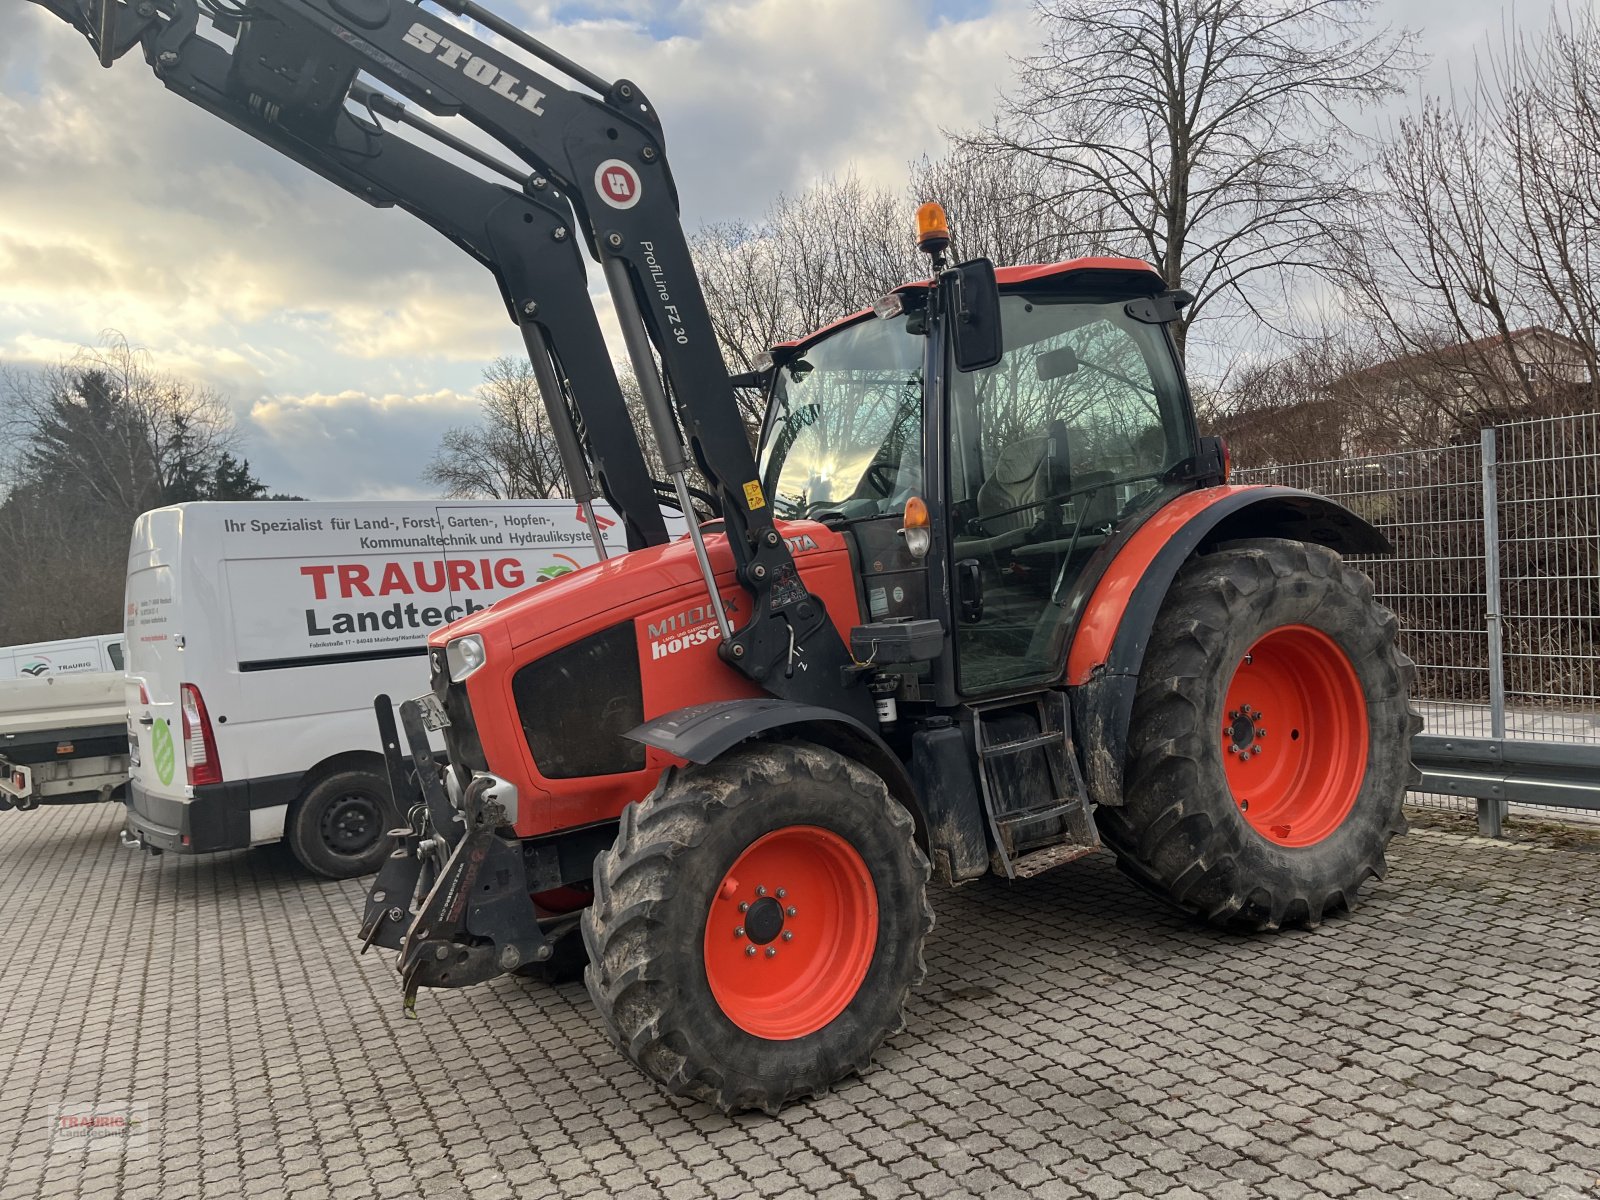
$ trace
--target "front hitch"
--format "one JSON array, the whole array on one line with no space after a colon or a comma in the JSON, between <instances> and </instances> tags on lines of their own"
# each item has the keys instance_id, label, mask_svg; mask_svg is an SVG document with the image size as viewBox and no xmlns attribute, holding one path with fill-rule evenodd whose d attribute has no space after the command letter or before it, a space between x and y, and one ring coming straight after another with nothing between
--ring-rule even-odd
<instances>
[{"instance_id":1,"label":"front hitch","mask_svg":"<svg viewBox=\"0 0 1600 1200\"><path fill-rule=\"evenodd\" d=\"M466 987L551 956L551 948L541 930L529 891L519 843L499 836L490 826L478 826L460 841L404 937L398 966L403 982L406 1012L414 1016L415 996L420 987Z\"/></svg>"},{"instance_id":2,"label":"front hitch","mask_svg":"<svg viewBox=\"0 0 1600 1200\"><path fill-rule=\"evenodd\" d=\"M399 710L415 770L407 771L389 697L379 696L375 708L395 809L409 812L409 824L391 832L398 842L368 892L360 933L364 951L372 945L398 950L406 1014L415 1016L415 997L420 987L465 987L551 956L552 948L541 929L529 891L520 844L497 834L499 828L515 823L506 806L515 807L515 789L490 775L475 776L455 804L441 782L427 738L427 717L444 718L436 706L407 700Z\"/></svg>"}]
</instances>

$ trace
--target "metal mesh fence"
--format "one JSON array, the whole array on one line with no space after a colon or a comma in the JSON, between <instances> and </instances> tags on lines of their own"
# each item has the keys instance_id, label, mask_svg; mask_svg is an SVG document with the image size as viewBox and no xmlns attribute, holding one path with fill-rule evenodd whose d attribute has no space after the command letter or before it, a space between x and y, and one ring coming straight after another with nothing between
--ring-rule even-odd
<instances>
[{"instance_id":1,"label":"metal mesh fence","mask_svg":"<svg viewBox=\"0 0 1600 1200\"><path fill-rule=\"evenodd\" d=\"M1419 664L1416 696L1430 734L1600 744L1600 413L1513 423L1484 431L1480 442L1361 458L1236 470L1236 481L1296 486L1337 499L1384 531L1396 548L1393 558L1353 556L1401 622L1400 647ZM1453 808L1472 807L1473 802L1453 797L1416 797Z\"/></svg>"},{"instance_id":2,"label":"metal mesh fence","mask_svg":"<svg viewBox=\"0 0 1600 1200\"><path fill-rule=\"evenodd\" d=\"M1498 428L1499 563L1506 699L1506 735L1523 740L1600 742L1600 678L1600 447L1600 413L1517 423Z\"/></svg>"}]
</instances>

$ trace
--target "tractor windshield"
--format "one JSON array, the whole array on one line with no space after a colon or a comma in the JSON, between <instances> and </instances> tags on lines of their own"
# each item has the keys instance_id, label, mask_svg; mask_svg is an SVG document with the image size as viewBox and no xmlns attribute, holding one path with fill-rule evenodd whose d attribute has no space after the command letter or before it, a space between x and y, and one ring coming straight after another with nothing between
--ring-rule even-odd
<instances>
[{"instance_id":1,"label":"tractor windshield","mask_svg":"<svg viewBox=\"0 0 1600 1200\"><path fill-rule=\"evenodd\" d=\"M907 332L905 317L863 320L809 347L804 353L777 369L760 457L761 480L779 518L798 518L832 512L848 517L870 517L900 510L921 482L922 433L923 339Z\"/></svg>"}]
</instances>

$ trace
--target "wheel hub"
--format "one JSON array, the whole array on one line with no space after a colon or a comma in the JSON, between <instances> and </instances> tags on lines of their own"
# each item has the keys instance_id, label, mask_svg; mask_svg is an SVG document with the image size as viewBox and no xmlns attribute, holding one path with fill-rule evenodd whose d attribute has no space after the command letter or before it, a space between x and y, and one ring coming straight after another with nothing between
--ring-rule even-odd
<instances>
[{"instance_id":1,"label":"wheel hub","mask_svg":"<svg viewBox=\"0 0 1600 1200\"><path fill-rule=\"evenodd\" d=\"M1264 714L1258 710L1252 710L1246 703L1228 713L1231 724L1223 730L1229 742L1228 750L1243 757L1248 757L1256 740L1264 733L1255 723L1262 720Z\"/></svg>"},{"instance_id":2,"label":"wheel hub","mask_svg":"<svg viewBox=\"0 0 1600 1200\"><path fill-rule=\"evenodd\" d=\"M369 848L378 835L379 814L376 806L369 796L353 794L340 797L331 804L324 814L321 824L325 843L339 854L357 855Z\"/></svg>"},{"instance_id":3,"label":"wheel hub","mask_svg":"<svg viewBox=\"0 0 1600 1200\"><path fill-rule=\"evenodd\" d=\"M784 926L784 911L779 902L771 897L763 897L752 904L745 917L745 927L747 939L758 946L763 946L777 939Z\"/></svg>"}]
</instances>

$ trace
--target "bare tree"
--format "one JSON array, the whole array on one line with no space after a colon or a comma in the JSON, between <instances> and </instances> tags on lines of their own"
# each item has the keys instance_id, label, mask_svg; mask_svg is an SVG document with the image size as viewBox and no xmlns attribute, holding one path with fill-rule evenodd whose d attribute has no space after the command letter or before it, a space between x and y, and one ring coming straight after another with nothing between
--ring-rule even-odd
<instances>
[{"instance_id":1,"label":"bare tree","mask_svg":"<svg viewBox=\"0 0 1600 1200\"><path fill-rule=\"evenodd\" d=\"M568 493L568 484L546 409L530 363L524 358L501 357L485 368L477 392L480 405L480 424L453 428L446 433L439 449L424 471L423 480L449 497L503 499L555 497Z\"/></svg>"},{"instance_id":2,"label":"bare tree","mask_svg":"<svg viewBox=\"0 0 1600 1200\"><path fill-rule=\"evenodd\" d=\"M912 278L924 267L917 262L910 230L910 208L892 192L866 184L853 175L822 180L797 196L779 195L758 223L734 222L707 226L692 241L697 267L723 354L733 370L751 370L756 355L777 342L806 334L872 302L884 292ZM746 397L746 417L753 425L760 420L758 398Z\"/></svg>"},{"instance_id":3,"label":"bare tree","mask_svg":"<svg viewBox=\"0 0 1600 1200\"><path fill-rule=\"evenodd\" d=\"M939 159L924 158L912 165L907 191L912 201L938 200L946 210L951 226L951 252L956 261L985 256L998 265L1040 263L1104 252L1109 244L1099 208L1091 198L1071 193L1060 195L1056 171L1038 155L979 148L959 140Z\"/></svg>"},{"instance_id":4,"label":"bare tree","mask_svg":"<svg viewBox=\"0 0 1600 1200\"><path fill-rule=\"evenodd\" d=\"M1168 283L1198 296L1175 330L1181 349L1195 321L1226 297L1257 313L1263 293L1297 271L1321 270L1338 214L1354 196L1346 147L1354 140L1344 115L1395 92L1416 62L1409 33L1366 27L1372 0L1036 0L1046 42L1039 52L1018 61L1018 88L990 130L964 141L979 150L1033 156L1048 166L1053 177L1037 199L1040 206L1094 200L1108 244L1154 263Z\"/></svg>"},{"instance_id":5,"label":"bare tree","mask_svg":"<svg viewBox=\"0 0 1600 1200\"><path fill-rule=\"evenodd\" d=\"M1592 12L1553 17L1547 29L1493 48L1472 92L1458 104L1430 98L1416 115L1401 120L1377 160L1378 187L1342 249L1340 261L1353 312L1384 357L1389 380L1409 393L1416 420L1445 430L1476 429L1483 421L1600 400L1600 18Z\"/></svg>"}]
</instances>

